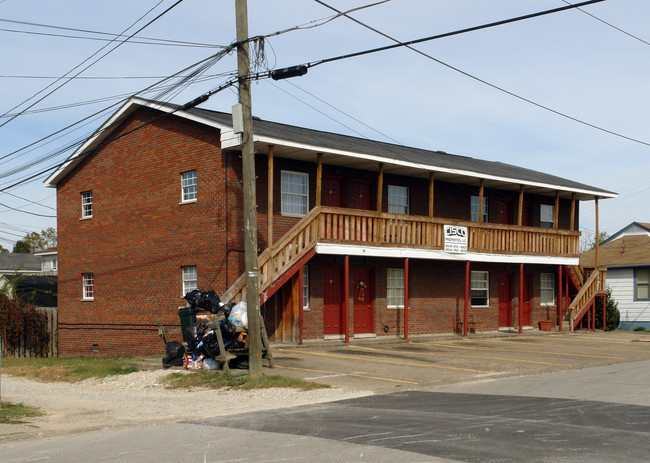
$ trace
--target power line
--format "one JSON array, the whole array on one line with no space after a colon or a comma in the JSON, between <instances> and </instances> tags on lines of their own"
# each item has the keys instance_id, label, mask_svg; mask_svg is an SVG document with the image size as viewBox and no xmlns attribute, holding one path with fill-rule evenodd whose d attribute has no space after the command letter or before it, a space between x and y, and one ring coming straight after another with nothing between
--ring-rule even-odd
<instances>
[{"instance_id":1,"label":"power line","mask_svg":"<svg viewBox=\"0 0 650 463\"><path fill-rule=\"evenodd\" d=\"M570 120L614 136L647 146L650 146L650 142L645 141L622 134L599 126L562 112L517 94L502 87L496 85L451 65L436 58L411 46L412 44L419 43L429 40L446 37L464 32L472 31L503 24L515 21L550 13L578 7L587 4L604 1L605 0L594 0L552 10L519 17L508 20L500 21L486 25L461 30L421 39L414 40L407 42L403 42L368 25L356 19L344 14L347 18L370 30L379 34L395 42L395 45L387 46L318 61L313 64L306 64L310 67L327 62L359 56L369 53L386 50L403 46L415 52L444 66L492 88L535 106ZM313 0L326 7L335 11L340 11L335 8L327 4L320 0Z\"/></svg>"},{"instance_id":2,"label":"power line","mask_svg":"<svg viewBox=\"0 0 650 463\"><path fill-rule=\"evenodd\" d=\"M119 42L116 46L109 50L97 59L78 72L74 77L82 73L124 44L128 40L147 27L182 2L184 0L177 0L175 3L147 23L135 32L129 36L126 40ZM9 112L17 108L38 95L81 66L110 45L114 41L111 41L84 61L62 76L63 77L52 83L34 95L8 111ZM31 108L61 88L73 79L67 79L62 83L51 91L24 109L23 112ZM163 2L165 0L160 0L157 4L125 30L125 32L136 24ZM22 112L15 115L0 125L0 128L6 125L20 115Z\"/></svg>"}]
</instances>

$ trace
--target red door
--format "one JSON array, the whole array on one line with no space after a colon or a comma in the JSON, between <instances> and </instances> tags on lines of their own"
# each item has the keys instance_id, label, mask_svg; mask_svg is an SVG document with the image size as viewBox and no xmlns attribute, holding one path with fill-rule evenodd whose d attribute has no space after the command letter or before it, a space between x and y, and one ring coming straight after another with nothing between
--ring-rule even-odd
<instances>
[{"instance_id":1,"label":"red door","mask_svg":"<svg viewBox=\"0 0 650 463\"><path fill-rule=\"evenodd\" d=\"M532 324L531 296L531 274L524 274L523 281L523 299L522 322L522 326L531 326Z\"/></svg>"},{"instance_id":2,"label":"red door","mask_svg":"<svg viewBox=\"0 0 650 463\"><path fill-rule=\"evenodd\" d=\"M512 273L499 273L498 278L499 285L498 296L499 311L498 318L498 327L513 327L512 308Z\"/></svg>"},{"instance_id":3,"label":"red door","mask_svg":"<svg viewBox=\"0 0 650 463\"><path fill-rule=\"evenodd\" d=\"M343 179L339 177L334 177L324 176L322 186L322 204L325 206L345 208L343 183Z\"/></svg>"},{"instance_id":4,"label":"red door","mask_svg":"<svg viewBox=\"0 0 650 463\"><path fill-rule=\"evenodd\" d=\"M522 226L532 226L532 206L530 202L526 201L524 201L522 208Z\"/></svg>"},{"instance_id":5,"label":"red door","mask_svg":"<svg viewBox=\"0 0 650 463\"><path fill-rule=\"evenodd\" d=\"M512 202L507 199L496 199L497 213L497 224L505 224L507 225L512 224Z\"/></svg>"},{"instance_id":6,"label":"red door","mask_svg":"<svg viewBox=\"0 0 650 463\"><path fill-rule=\"evenodd\" d=\"M323 296L323 302L324 306L323 310L324 330L324 335L339 334L343 334L343 328L342 283L342 270L339 268L325 268L323 272L324 285Z\"/></svg>"},{"instance_id":7,"label":"red door","mask_svg":"<svg viewBox=\"0 0 650 463\"><path fill-rule=\"evenodd\" d=\"M353 274L354 308L354 334L370 333L374 333L373 302L373 286L372 273L371 269L354 269Z\"/></svg>"},{"instance_id":8,"label":"red door","mask_svg":"<svg viewBox=\"0 0 650 463\"><path fill-rule=\"evenodd\" d=\"M370 181L358 179L355 179L354 182L353 187L352 208L356 209L369 210L373 210L373 197L372 184Z\"/></svg>"}]
</instances>

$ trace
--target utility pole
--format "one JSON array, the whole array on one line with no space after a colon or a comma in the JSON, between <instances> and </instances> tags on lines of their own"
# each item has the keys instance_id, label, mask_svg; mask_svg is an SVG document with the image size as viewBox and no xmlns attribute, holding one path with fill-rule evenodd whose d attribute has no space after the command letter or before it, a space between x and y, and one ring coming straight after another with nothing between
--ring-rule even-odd
<instances>
[{"instance_id":1,"label":"utility pole","mask_svg":"<svg viewBox=\"0 0 650 463\"><path fill-rule=\"evenodd\" d=\"M236 8L236 22L237 54L239 85L239 102L242 108L243 120L242 149L244 208L244 240L246 283L246 295L249 339L249 377L254 378L262 377L261 341L258 278L257 231L255 168L250 82L250 66L248 38L247 9L247 0L235 0Z\"/></svg>"}]
</instances>

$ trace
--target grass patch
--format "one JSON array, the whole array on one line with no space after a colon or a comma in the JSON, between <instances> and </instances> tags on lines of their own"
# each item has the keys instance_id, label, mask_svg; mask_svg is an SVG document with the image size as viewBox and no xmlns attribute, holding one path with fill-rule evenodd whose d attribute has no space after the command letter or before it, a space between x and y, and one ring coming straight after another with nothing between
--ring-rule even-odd
<instances>
[{"instance_id":1,"label":"grass patch","mask_svg":"<svg viewBox=\"0 0 650 463\"><path fill-rule=\"evenodd\" d=\"M139 370L133 365L134 359L116 358L2 358L2 372L14 376L19 376L45 382L76 382L91 378L104 378L110 376L128 374Z\"/></svg>"},{"instance_id":2,"label":"grass patch","mask_svg":"<svg viewBox=\"0 0 650 463\"><path fill-rule=\"evenodd\" d=\"M228 388L245 390L267 388L295 388L303 391L324 388L328 388L328 385L306 381L301 379L275 375L264 375L259 378L249 378L247 374L233 374L229 372L199 371L194 371L185 373L174 373L164 377L161 381L166 388L175 389L205 388L212 389Z\"/></svg>"},{"instance_id":3,"label":"grass patch","mask_svg":"<svg viewBox=\"0 0 650 463\"><path fill-rule=\"evenodd\" d=\"M633 331L642 331L640 332L646 331L646 328L642 326L638 326L633 329Z\"/></svg>"},{"instance_id":4,"label":"grass patch","mask_svg":"<svg viewBox=\"0 0 650 463\"><path fill-rule=\"evenodd\" d=\"M2 402L0 412L0 424L19 424L26 423L25 418L44 415L39 410L22 404L15 404L7 402Z\"/></svg>"}]
</instances>

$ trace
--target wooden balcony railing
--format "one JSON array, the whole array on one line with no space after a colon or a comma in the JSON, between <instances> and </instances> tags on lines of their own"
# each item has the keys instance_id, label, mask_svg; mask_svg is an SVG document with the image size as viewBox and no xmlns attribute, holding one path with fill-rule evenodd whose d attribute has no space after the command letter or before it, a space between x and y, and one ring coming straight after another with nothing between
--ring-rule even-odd
<instances>
[{"instance_id":1,"label":"wooden balcony railing","mask_svg":"<svg viewBox=\"0 0 650 463\"><path fill-rule=\"evenodd\" d=\"M563 230L480 223L436 218L327 207L315 207L277 242L258 256L259 291L261 295L297 263L318 243L340 243L372 246L401 247L442 250L445 244L444 225L467 226L467 242L468 252L577 257L579 252L579 232ZM225 301L242 299L246 280L242 276L220 297Z\"/></svg>"}]
</instances>

